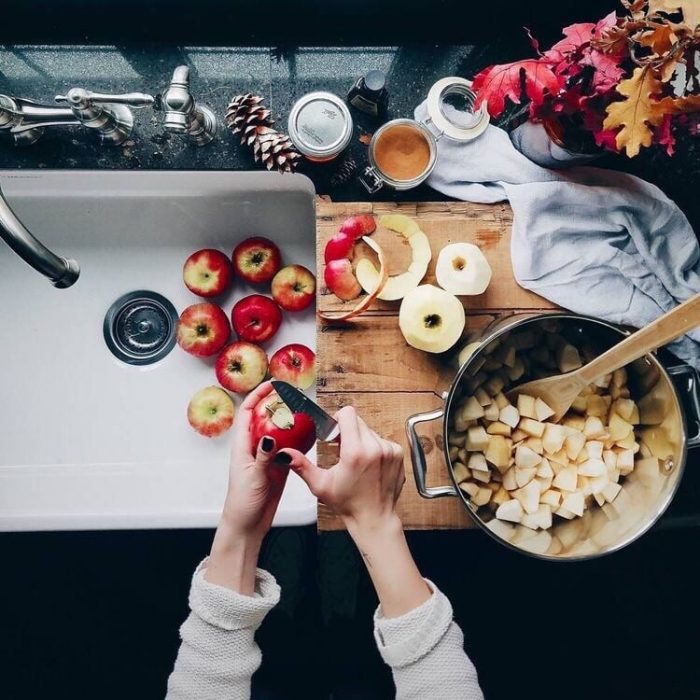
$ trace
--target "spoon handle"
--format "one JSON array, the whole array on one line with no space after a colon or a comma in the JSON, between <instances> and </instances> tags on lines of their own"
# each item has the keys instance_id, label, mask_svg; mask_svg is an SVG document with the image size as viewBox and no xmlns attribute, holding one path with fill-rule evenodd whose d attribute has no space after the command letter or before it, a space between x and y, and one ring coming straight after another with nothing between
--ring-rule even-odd
<instances>
[{"instance_id":1,"label":"spoon handle","mask_svg":"<svg viewBox=\"0 0 700 700\"><path fill-rule=\"evenodd\" d=\"M587 384L631 362L679 337L688 331L700 325L700 294L696 294L671 311L664 314L647 326L635 332L580 369L579 376Z\"/></svg>"}]
</instances>

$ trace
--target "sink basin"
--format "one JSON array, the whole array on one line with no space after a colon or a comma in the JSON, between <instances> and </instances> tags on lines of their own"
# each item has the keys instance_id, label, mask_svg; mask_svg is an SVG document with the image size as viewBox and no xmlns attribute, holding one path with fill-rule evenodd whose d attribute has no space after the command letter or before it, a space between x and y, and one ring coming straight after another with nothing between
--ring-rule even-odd
<instances>
[{"instance_id":1,"label":"sink basin","mask_svg":"<svg viewBox=\"0 0 700 700\"><path fill-rule=\"evenodd\" d=\"M117 298L140 289L163 295L179 312L199 299L186 290L181 277L183 262L192 251L209 246L230 253L237 242L251 235L264 235L279 243L285 263L299 263L315 271L314 187L305 176L264 173L166 171L14 171L0 171L1 189L21 221L55 253L77 259L82 271L75 286L58 291L0 241L0 323L3 341L0 354L0 530L40 530L184 527L210 527L216 525L226 491L231 432L212 440L194 433L185 419L189 399L200 388L216 383L212 359L197 359L176 348L151 365L125 364L109 351L103 335L104 316ZM297 476L291 474L274 524L304 524L316 521L316 500ZM280 331L265 347L269 354L291 341L315 347L314 308L286 315ZM220 301L227 314L237 299L256 290L237 280L233 291Z\"/></svg>"}]
</instances>

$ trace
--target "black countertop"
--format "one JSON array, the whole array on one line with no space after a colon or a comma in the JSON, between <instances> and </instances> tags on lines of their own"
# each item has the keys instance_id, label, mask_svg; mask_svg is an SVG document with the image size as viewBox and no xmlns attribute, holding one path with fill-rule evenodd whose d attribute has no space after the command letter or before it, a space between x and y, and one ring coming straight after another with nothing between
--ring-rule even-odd
<instances>
[{"instance_id":1,"label":"black countertop","mask_svg":"<svg viewBox=\"0 0 700 700\"><path fill-rule=\"evenodd\" d=\"M697 521L700 487L697 455L691 455L684 480L670 513L656 528L624 551L597 561L574 565L547 564L507 551L476 532L411 533L408 538L423 572L448 593L488 697L589 698L700 698L700 683L690 631L700 625L700 612L695 604L692 557L698 540ZM262 94L283 127L293 100L310 90L327 89L343 95L359 74L376 67L388 73L391 116L409 116L436 79L451 74L469 77L486 64L523 56L528 47L519 30L508 35L492 32L487 41L466 45L403 47L274 48L153 45L0 46L0 92L45 101L75 85L106 92L141 91L159 94L167 85L175 65L189 64L195 98L214 109L221 121L215 143L199 149L163 132L160 114L149 109L136 112L135 136L121 148L100 147L86 129L50 130L37 145L19 150L0 134L0 168L254 168L252 157L223 126L224 108L233 95L248 91ZM15 699L48 697L161 698L177 646L177 628L186 613L186 595L192 568L210 547L211 531L22 533L0 535L2 633L0 637L0 696ZM390 679L376 652L371 635L371 613L376 600L357 554L343 533L316 537L314 527L276 529L267 539L262 562L282 582L283 599L257 634L265 660L253 684L255 698L324 698L369 700L392 697ZM657 184L681 205L698 231L700 223L698 144L686 139L673 159L651 152L633 161L607 156L600 164L632 171ZM305 167L320 193L341 201L365 200L367 195L356 182L332 189L333 166ZM365 162L366 150L359 137L375 130L377 122L358 113L351 152L359 166ZM403 195L380 193L377 199L444 199L425 186ZM41 7L40 0L26 0L23 12ZM519 636L514 644L509 632L515 619Z\"/></svg>"}]
</instances>

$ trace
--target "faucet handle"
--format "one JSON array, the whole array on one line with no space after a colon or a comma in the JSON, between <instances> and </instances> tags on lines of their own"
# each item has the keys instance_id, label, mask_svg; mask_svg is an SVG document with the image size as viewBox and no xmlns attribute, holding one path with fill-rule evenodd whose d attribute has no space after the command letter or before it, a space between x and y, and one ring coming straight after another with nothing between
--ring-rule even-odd
<instances>
[{"instance_id":1,"label":"faucet handle","mask_svg":"<svg viewBox=\"0 0 700 700\"><path fill-rule=\"evenodd\" d=\"M85 108L92 104L121 104L130 106L134 108L140 108L149 106L154 104L155 98L151 95L138 92L118 94L96 93L80 88L73 88L65 95L58 95L54 98L57 103L66 103L77 108Z\"/></svg>"}]
</instances>

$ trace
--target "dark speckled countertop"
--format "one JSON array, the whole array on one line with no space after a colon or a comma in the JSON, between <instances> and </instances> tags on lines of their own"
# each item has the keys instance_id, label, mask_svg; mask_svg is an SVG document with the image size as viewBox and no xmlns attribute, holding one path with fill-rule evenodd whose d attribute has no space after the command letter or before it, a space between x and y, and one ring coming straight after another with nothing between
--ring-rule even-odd
<instances>
[{"instance_id":1,"label":"dark speckled countertop","mask_svg":"<svg viewBox=\"0 0 700 700\"><path fill-rule=\"evenodd\" d=\"M472 76L486 64L516 58L526 51L523 37L511 37L473 45L405 47L330 47L318 48L134 46L0 46L0 92L52 103L54 96L76 86L104 92L144 91L156 95L167 87L174 67L183 63L191 68L191 87L196 99L213 109L219 121L217 139L201 149L188 144L184 138L164 132L161 113L150 108L136 111L134 136L121 148L98 147L95 135L82 128L50 128L36 145L16 149L7 134L0 133L0 167L37 168L116 168L249 169L257 167L250 154L227 129L222 119L228 102L236 94L252 91L263 96L283 131L292 102L309 91L323 89L344 96L357 77L372 68L382 69L387 75L390 98L389 117L410 116L436 80L447 75ZM628 170L656 183L681 205L696 229L700 229L700 203L692 188L700 177L700 150L697 138L680 141L675 158L649 151L633 161L609 155L598 162L603 166ZM356 180L337 188L329 185L338 163L328 165L303 164L301 170L312 178L319 194L330 194L333 199L346 201L367 199L367 193ZM360 168L366 161L366 148L358 138L377 129L377 120L354 109L355 133L349 152ZM425 185L404 194L380 192L376 198L415 200L443 198Z\"/></svg>"}]
</instances>

